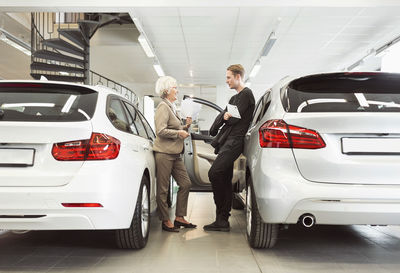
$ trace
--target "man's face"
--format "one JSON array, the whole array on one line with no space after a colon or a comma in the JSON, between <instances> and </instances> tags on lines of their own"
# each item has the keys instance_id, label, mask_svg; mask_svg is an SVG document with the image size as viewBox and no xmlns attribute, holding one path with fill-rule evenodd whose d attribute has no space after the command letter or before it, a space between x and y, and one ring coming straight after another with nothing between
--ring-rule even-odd
<instances>
[{"instance_id":1,"label":"man's face","mask_svg":"<svg viewBox=\"0 0 400 273\"><path fill-rule=\"evenodd\" d=\"M230 89L237 89L238 85L239 87L240 80L240 76L238 73L236 76L231 72L233 71L227 70L226 75L226 82L228 85Z\"/></svg>"}]
</instances>

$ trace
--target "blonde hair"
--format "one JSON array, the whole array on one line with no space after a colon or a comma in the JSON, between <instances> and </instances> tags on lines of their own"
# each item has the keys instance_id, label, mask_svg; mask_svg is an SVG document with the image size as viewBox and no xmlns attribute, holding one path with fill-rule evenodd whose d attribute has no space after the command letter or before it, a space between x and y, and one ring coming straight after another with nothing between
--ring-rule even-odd
<instances>
[{"instance_id":1,"label":"blonde hair","mask_svg":"<svg viewBox=\"0 0 400 273\"><path fill-rule=\"evenodd\" d=\"M164 98L170 93L171 89L172 88L177 86L177 82L176 79L170 76L163 76L158 79L155 86L155 92L162 98Z\"/></svg>"}]
</instances>

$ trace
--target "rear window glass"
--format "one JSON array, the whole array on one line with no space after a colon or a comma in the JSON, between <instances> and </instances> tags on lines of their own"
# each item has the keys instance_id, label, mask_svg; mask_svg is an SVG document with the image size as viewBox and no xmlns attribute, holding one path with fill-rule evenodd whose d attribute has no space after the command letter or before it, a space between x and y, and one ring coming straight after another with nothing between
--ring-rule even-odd
<instances>
[{"instance_id":1,"label":"rear window glass","mask_svg":"<svg viewBox=\"0 0 400 273\"><path fill-rule=\"evenodd\" d=\"M0 83L0 121L22 121L53 122L83 121L92 119L95 110L97 99L97 92L87 88L74 86L51 84Z\"/></svg>"},{"instance_id":2,"label":"rear window glass","mask_svg":"<svg viewBox=\"0 0 400 273\"><path fill-rule=\"evenodd\" d=\"M334 73L325 75L318 75L301 78L290 83L287 88L283 91L287 93L282 98L282 102L287 112L400 112L400 75L388 73Z\"/></svg>"}]
</instances>

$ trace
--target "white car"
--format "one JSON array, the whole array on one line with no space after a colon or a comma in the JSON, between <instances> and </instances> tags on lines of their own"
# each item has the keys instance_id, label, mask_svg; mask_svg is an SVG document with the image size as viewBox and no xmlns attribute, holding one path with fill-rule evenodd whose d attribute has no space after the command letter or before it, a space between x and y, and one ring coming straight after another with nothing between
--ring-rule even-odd
<instances>
[{"instance_id":1,"label":"white car","mask_svg":"<svg viewBox=\"0 0 400 273\"><path fill-rule=\"evenodd\" d=\"M306 227L311 227L316 224L345 225L400 225L400 74L375 72L344 72L311 75L294 79L284 79L263 95L256 105L252 122L245 138L245 146L244 151L246 171L246 179L241 179L233 186L246 203L247 237L250 245L255 248L272 248L277 241L279 226L299 223ZM207 169L215 158L209 145L209 137L205 130L203 134L192 134L192 141L186 145L187 158L194 157L192 166L188 162L187 167L191 176L206 184ZM206 107L208 103L195 98L196 101ZM213 106L216 112L223 110Z\"/></svg>"},{"instance_id":2,"label":"white car","mask_svg":"<svg viewBox=\"0 0 400 273\"><path fill-rule=\"evenodd\" d=\"M143 248L146 244L149 236L150 214L155 208L155 166L152 148L153 131L143 116L132 103L119 94L106 87L42 81L0 81L0 229L17 230L115 230L117 245L122 248Z\"/></svg>"}]
</instances>

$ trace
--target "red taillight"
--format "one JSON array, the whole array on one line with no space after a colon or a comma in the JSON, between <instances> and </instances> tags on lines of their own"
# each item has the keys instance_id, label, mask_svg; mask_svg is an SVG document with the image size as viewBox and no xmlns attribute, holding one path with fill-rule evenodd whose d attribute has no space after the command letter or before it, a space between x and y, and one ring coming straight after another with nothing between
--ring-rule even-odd
<instances>
[{"instance_id":1,"label":"red taillight","mask_svg":"<svg viewBox=\"0 0 400 273\"><path fill-rule=\"evenodd\" d=\"M118 156L120 148L120 141L117 139L112 137L105 134L97 133L92 133L90 140L81 140L59 143L54 144L52 150L52 154L55 159L61 161L72 161L95 160L107 160L114 159Z\"/></svg>"},{"instance_id":2,"label":"red taillight","mask_svg":"<svg viewBox=\"0 0 400 273\"><path fill-rule=\"evenodd\" d=\"M63 203L61 204L65 207L104 207L99 203Z\"/></svg>"},{"instance_id":3,"label":"red taillight","mask_svg":"<svg viewBox=\"0 0 400 273\"><path fill-rule=\"evenodd\" d=\"M259 132L259 140L261 148L292 148L313 149L317 149L325 147L326 145L322 138L316 131L304 128L286 124L286 122L282 120L269 120L260 127Z\"/></svg>"}]
</instances>

